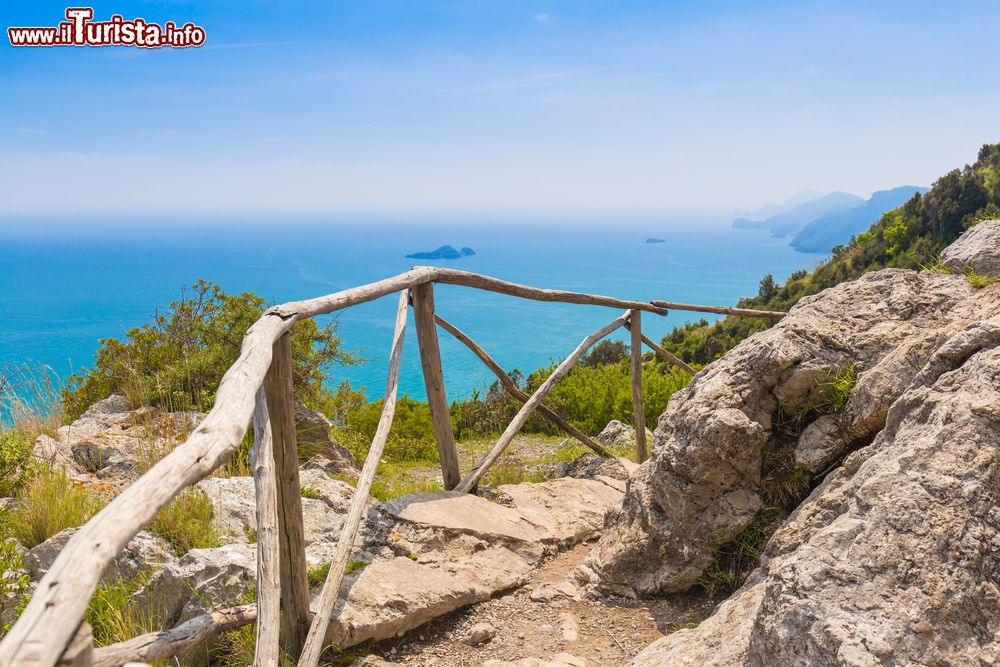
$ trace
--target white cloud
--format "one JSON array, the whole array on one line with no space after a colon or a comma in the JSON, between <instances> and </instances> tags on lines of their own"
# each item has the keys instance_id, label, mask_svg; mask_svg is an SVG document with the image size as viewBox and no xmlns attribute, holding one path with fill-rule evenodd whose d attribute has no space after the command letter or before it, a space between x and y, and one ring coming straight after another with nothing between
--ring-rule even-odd
<instances>
[{"instance_id":1,"label":"white cloud","mask_svg":"<svg viewBox=\"0 0 1000 667\"><path fill-rule=\"evenodd\" d=\"M544 25L548 25L552 23L553 18L550 14L544 13L537 13L532 16L535 21Z\"/></svg>"}]
</instances>

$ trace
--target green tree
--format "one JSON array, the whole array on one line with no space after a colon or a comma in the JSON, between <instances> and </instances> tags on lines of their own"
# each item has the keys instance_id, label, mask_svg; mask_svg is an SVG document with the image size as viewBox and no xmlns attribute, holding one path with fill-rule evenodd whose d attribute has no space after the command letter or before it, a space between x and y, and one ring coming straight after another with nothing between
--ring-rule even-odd
<instances>
[{"instance_id":1,"label":"green tree","mask_svg":"<svg viewBox=\"0 0 1000 667\"><path fill-rule=\"evenodd\" d=\"M206 409L212 404L222 376L239 355L242 339L247 330L264 311L265 301L250 291L233 296L211 282L200 280L149 322L129 330L122 339L101 339L94 366L70 376L62 393L67 417L76 418L92 404L114 393L124 394L133 405L153 405L167 410ZM331 366L357 363L356 356L344 349L333 322L320 326L312 319L298 321L292 328L293 383L298 396L311 407L329 412L334 398L323 385Z\"/></svg>"}]
</instances>

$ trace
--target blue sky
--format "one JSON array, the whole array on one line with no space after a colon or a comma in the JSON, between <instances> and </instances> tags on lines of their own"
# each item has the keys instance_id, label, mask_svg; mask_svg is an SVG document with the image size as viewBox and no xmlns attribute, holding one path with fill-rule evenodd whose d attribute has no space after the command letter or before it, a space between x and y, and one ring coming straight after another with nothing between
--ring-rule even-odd
<instances>
[{"instance_id":1,"label":"blue sky","mask_svg":"<svg viewBox=\"0 0 1000 667\"><path fill-rule=\"evenodd\" d=\"M904 184L925 185L947 170L971 161L981 143L1000 141L1000 60L995 54L1000 8L996 2L552 2L497 2L95 2L97 20L116 13L162 23L192 21L207 29L207 43L200 49L71 48L27 49L0 48L0 217L8 221L45 216L197 214L328 215L365 213L379 215L638 215L691 211L742 211L793 195L798 189L845 190L866 196L873 190ZM56 25L67 5L40 0L0 10L3 26Z\"/></svg>"}]
</instances>

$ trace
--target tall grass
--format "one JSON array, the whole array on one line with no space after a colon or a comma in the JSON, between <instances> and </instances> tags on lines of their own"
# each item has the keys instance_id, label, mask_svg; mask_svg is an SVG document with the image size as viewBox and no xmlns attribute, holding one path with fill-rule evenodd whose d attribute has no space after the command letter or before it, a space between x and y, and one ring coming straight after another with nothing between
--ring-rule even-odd
<instances>
[{"instance_id":1,"label":"tall grass","mask_svg":"<svg viewBox=\"0 0 1000 667\"><path fill-rule=\"evenodd\" d=\"M195 488L186 488L175 499L158 513L149 527L150 531L159 534L172 545L179 557L196 548L211 548L221 546L222 540L213 524L214 511L211 501L203 492Z\"/></svg>"},{"instance_id":2,"label":"tall grass","mask_svg":"<svg viewBox=\"0 0 1000 667\"><path fill-rule=\"evenodd\" d=\"M16 497L17 509L10 518L11 533L30 549L65 529L81 526L102 508L103 502L81 485L70 480L61 468L42 468L25 484Z\"/></svg>"}]
</instances>

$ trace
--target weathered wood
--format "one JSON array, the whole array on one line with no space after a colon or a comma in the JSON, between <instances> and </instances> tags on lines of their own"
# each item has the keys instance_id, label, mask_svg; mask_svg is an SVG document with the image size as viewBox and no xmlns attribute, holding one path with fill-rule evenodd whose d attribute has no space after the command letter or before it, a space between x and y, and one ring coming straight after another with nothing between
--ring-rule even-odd
<instances>
[{"instance_id":1,"label":"weathered wood","mask_svg":"<svg viewBox=\"0 0 1000 667\"><path fill-rule=\"evenodd\" d=\"M253 415L254 443L250 453L255 487L257 538L256 542L257 562L257 605L256 640L254 662L255 667L277 667L280 653L279 639L280 631L280 545L278 529L278 495L271 424L268 412L265 392L263 387L256 392L255 407Z\"/></svg>"},{"instance_id":2,"label":"weathered wood","mask_svg":"<svg viewBox=\"0 0 1000 667\"><path fill-rule=\"evenodd\" d=\"M551 391L559 380L567 374L592 345L624 324L629 316L627 312L584 339L571 354L562 361L545 381L530 397L524 404L489 452L478 463L461 481L456 490L468 492L477 485L480 479L497 460L522 427L530 415Z\"/></svg>"},{"instance_id":3,"label":"weathered wood","mask_svg":"<svg viewBox=\"0 0 1000 667\"><path fill-rule=\"evenodd\" d=\"M265 377L263 385L271 427L277 487L280 585L282 597L283 621L281 630L285 650L292 655L298 655L303 646L310 623L309 596L303 520L297 451L290 334L286 333L274 343L271 366Z\"/></svg>"},{"instance_id":4,"label":"weathered wood","mask_svg":"<svg viewBox=\"0 0 1000 667\"><path fill-rule=\"evenodd\" d=\"M158 660L165 660L184 653L223 633L230 632L252 623L258 618L258 612L256 604L249 604L238 607L211 612L195 617L172 629L145 634L122 642L98 648L94 652L94 667L117 667L130 662L148 662Z\"/></svg>"},{"instance_id":5,"label":"weathered wood","mask_svg":"<svg viewBox=\"0 0 1000 667\"><path fill-rule=\"evenodd\" d=\"M451 422L449 406L445 391L438 340L434 317L434 299L433 284L416 285L412 290L415 324L423 375L436 443L440 459L444 488L449 490L455 487L461 478L458 456Z\"/></svg>"},{"instance_id":6,"label":"weathered wood","mask_svg":"<svg viewBox=\"0 0 1000 667\"><path fill-rule=\"evenodd\" d=\"M202 479L222 464L243 440L254 406L254 396L270 363L273 343L292 323L274 315L265 315L252 326L244 339L240 355L223 377L216 395L216 405L183 445L177 447L114 499L73 535L40 582L20 619L0 643L0 665L37 666L52 667L77 628L103 571L132 537L184 488Z\"/></svg>"},{"instance_id":7,"label":"weathered wood","mask_svg":"<svg viewBox=\"0 0 1000 667\"><path fill-rule=\"evenodd\" d=\"M302 319L332 312L389 295L433 280L439 270L435 267L419 267L410 271L382 280L312 299L282 304L271 308L268 312L287 318Z\"/></svg>"},{"instance_id":8,"label":"weathered wood","mask_svg":"<svg viewBox=\"0 0 1000 667\"><path fill-rule=\"evenodd\" d=\"M307 641L298 663L300 667L316 667L321 656L330 619L339 594L348 560L365 511L373 480L389 435L395 411L399 374L408 309L408 294L404 290L400 296L397 312L382 411L375 435L358 481L330 569L321 595L316 614L311 625Z\"/></svg>"},{"instance_id":9,"label":"weathered wood","mask_svg":"<svg viewBox=\"0 0 1000 667\"><path fill-rule=\"evenodd\" d=\"M696 374L697 370L693 368L678 357L658 345L646 336L642 335L640 340L648 346L659 356L663 359L677 366L686 372L692 375ZM629 324L625 324L627 329Z\"/></svg>"},{"instance_id":10,"label":"weathered wood","mask_svg":"<svg viewBox=\"0 0 1000 667\"><path fill-rule=\"evenodd\" d=\"M671 302L659 300L654 300L650 304L660 307L669 309L732 315L739 316L759 317L771 319L782 319L786 314L785 312L714 306L687 304Z\"/></svg>"},{"instance_id":11,"label":"weathered wood","mask_svg":"<svg viewBox=\"0 0 1000 667\"><path fill-rule=\"evenodd\" d=\"M68 643L57 664L60 667L92 667L94 663L94 640L90 624L84 621L79 624L78 629Z\"/></svg>"},{"instance_id":12,"label":"weathered wood","mask_svg":"<svg viewBox=\"0 0 1000 667\"><path fill-rule=\"evenodd\" d=\"M439 316L435 314L435 321L440 326L465 345L493 372L509 395L523 403L529 399L528 394L521 390L513 380L489 354L466 334L450 323ZM605 448L574 427L557 414L542 403L538 405L537 409L540 414L599 455L605 458L614 458L613 454Z\"/></svg>"},{"instance_id":13,"label":"weathered wood","mask_svg":"<svg viewBox=\"0 0 1000 667\"><path fill-rule=\"evenodd\" d=\"M641 312L637 310L632 310L629 325L631 337L631 360L630 369L634 424L636 439L637 457L640 463L646 460L648 456L643 400L642 381L642 349Z\"/></svg>"},{"instance_id":14,"label":"weathered wood","mask_svg":"<svg viewBox=\"0 0 1000 667\"><path fill-rule=\"evenodd\" d=\"M496 292L527 299L551 302L560 302L642 310L662 315L669 314L665 308L646 302L626 300L604 296L560 290L543 289L514 283L492 277L459 270L431 267L416 267L420 268L435 268L434 282L459 285Z\"/></svg>"}]
</instances>

